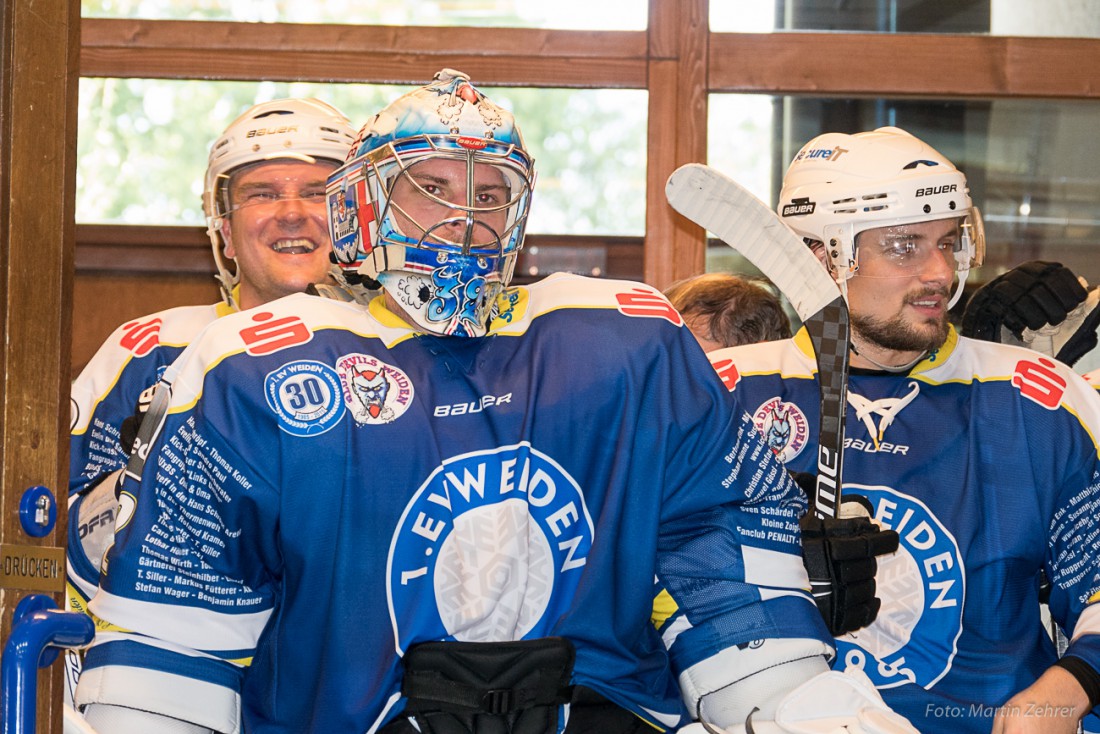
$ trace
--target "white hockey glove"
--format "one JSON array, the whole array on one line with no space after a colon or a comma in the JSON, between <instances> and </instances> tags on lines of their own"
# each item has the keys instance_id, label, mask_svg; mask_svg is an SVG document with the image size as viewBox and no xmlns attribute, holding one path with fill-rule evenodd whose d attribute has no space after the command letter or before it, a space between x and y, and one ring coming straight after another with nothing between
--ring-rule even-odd
<instances>
[{"instance_id":1,"label":"white hockey glove","mask_svg":"<svg viewBox=\"0 0 1100 734\"><path fill-rule=\"evenodd\" d=\"M696 723L680 729L681 734L920 734L904 717L889 709L868 677L859 668L849 667L845 672L829 671L818 675L794 689L780 701L773 719L767 720L756 711L744 723L722 728L709 724Z\"/></svg>"},{"instance_id":2,"label":"white hockey glove","mask_svg":"<svg viewBox=\"0 0 1100 734\"><path fill-rule=\"evenodd\" d=\"M69 510L77 512L78 534L80 541L79 549L97 572L100 568L103 556L114 539L115 519L119 502L116 493L118 483L124 470L120 469L108 475L94 487L70 499ZM90 598L94 593L98 579L81 579L73 579L79 583L83 592ZM70 556L76 553L75 549L70 549Z\"/></svg>"}]
</instances>

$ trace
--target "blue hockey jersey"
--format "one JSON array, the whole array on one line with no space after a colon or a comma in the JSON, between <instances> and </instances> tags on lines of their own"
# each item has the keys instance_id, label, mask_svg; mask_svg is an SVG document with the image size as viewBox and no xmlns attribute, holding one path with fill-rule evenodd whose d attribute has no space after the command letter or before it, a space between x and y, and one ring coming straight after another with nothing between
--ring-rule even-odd
<instances>
[{"instance_id":1,"label":"blue hockey jersey","mask_svg":"<svg viewBox=\"0 0 1100 734\"><path fill-rule=\"evenodd\" d=\"M417 334L375 300L368 308L299 295L214 322L169 371L170 390L160 391L147 421L163 421L157 436L136 484L127 479L117 531L91 610L103 621L80 682L77 703L121 703L184 718L218 730L247 732L371 732L400 712L401 655L415 643L432 640L491 641L563 636L577 647L574 682L594 689L662 730L677 726L685 715L675 677L681 670L735 645L766 638L829 639L807 588L796 534L769 532L773 526L796 527L805 501L754 429L741 403L723 387L677 313L657 291L639 284L556 275L535 286L505 290L488 337L459 338ZM667 648L650 621L656 579L687 619Z\"/></svg>"},{"instance_id":2,"label":"blue hockey jersey","mask_svg":"<svg viewBox=\"0 0 1100 734\"><path fill-rule=\"evenodd\" d=\"M1100 400L1086 382L1064 365L1031 350L961 338L952 330L947 343L905 374L853 372L850 379L843 472L843 491L868 497L879 523L900 533L900 551L880 559L876 581L882 607L874 624L838 639L835 667L858 665L875 681L887 703L922 731L988 732L997 707L1030 684L1057 659L1041 623L1038 593L1040 570L1052 580L1051 614L1074 637L1068 651L1100 670L1100 501L1100 464L1096 437L1100 434ZM819 390L812 347L805 329L790 340L719 350L708 355L721 378L749 410L768 443L792 471L816 473Z\"/></svg>"}]
</instances>

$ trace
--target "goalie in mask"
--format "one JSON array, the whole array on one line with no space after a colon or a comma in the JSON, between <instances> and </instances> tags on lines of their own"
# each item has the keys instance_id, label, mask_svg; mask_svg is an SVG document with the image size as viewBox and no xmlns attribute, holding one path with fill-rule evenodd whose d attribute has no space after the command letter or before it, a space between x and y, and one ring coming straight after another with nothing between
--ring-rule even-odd
<instances>
[{"instance_id":1,"label":"goalie in mask","mask_svg":"<svg viewBox=\"0 0 1100 734\"><path fill-rule=\"evenodd\" d=\"M793 688L826 674L834 646L809 594L796 532L768 537L768 522L795 525L806 504L666 299L647 285L558 274L530 287L509 287L531 201L535 170L512 115L492 103L460 73L444 69L432 83L397 100L366 124L345 164L328 181L329 222L342 278L351 289L381 285L384 295L362 304L295 295L213 323L172 368L144 425L157 426L146 463L133 462L121 491L132 500L109 550L92 610L103 621L76 696L96 728L113 732L503 732L668 732L700 714L719 726L741 725L755 708L770 717ZM676 629L657 631L651 617L672 604L684 612ZM665 590L655 603L654 580Z\"/></svg>"}]
</instances>

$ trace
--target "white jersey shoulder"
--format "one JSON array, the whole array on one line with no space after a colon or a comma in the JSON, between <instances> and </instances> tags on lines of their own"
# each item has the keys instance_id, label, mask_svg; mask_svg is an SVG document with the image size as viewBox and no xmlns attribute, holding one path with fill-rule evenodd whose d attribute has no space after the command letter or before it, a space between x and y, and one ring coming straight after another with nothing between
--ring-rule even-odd
<instances>
[{"instance_id":1,"label":"white jersey shoulder","mask_svg":"<svg viewBox=\"0 0 1100 734\"><path fill-rule=\"evenodd\" d=\"M165 373L164 380L173 385L171 406L191 405L200 396L205 373L226 359L242 354L260 356L282 349L302 345L312 341L316 333L328 329L344 330L366 338L379 338L389 347L416 334L412 328L384 308L380 297L373 300L365 310L361 304L330 299L300 293L287 296L246 311L229 314L212 322L194 338L190 345Z\"/></svg>"},{"instance_id":2,"label":"white jersey shoulder","mask_svg":"<svg viewBox=\"0 0 1100 734\"><path fill-rule=\"evenodd\" d=\"M651 316L664 318L677 325L684 324L681 317L658 290L642 282L608 279L600 279L565 273L555 273L534 284L506 289L498 298L498 311L490 327L491 334L518 335L527 331L534 320L543 315L562 309L615 310L630 316Z\"/></svg>"},{"instance_id":3,"label":"white jersey shoulder","mask_svg":"<svg viewBox=\"0 0 1100 734\"><path fill-rule=\"evenodd\" d=\"M208 305L175 307L127 321L115 329L104 342L71 385L71 396L74 406L74 415L82 416L79 420L86 424L92 414L92 407L111 391L131 359L146 357L163 346L184 347L226 308L222 303ZM73 430L80 430L82 426L74 425Z\"/></svg>"},{"instance_id":4,"label":"white jersey shoulder","mask_svg":"<svg viewBox=\"0 0 1100 734\"><path fill-rule=\"evenodd\" d=\"M812 345L807 332L803 329L796 333L794 338L729 347L708 352L707 356L713 366L720 372L731 365L735 367L739 375L754 375L777 374L785 378L813 378L816 374L816 364Z\"/></svg>"},{"instance_id":5,"label":"white jersey shoulder","mask_svg":"<svg viewBox=\"0 0 1100 734\"><path fill-rule=\"evenodd\" d=\"M1097 392L1100 382L1090 383L1066 364L1039 352L1025 348L976 340L965 337L957 337L957 345L940 366L928 370L924 376L937 382L975 380L985 381L1004 380L1018 388L1023 396L1051 410L1063 409L1075 415L1093 438L1095 444L1100 437L1100 396Z\"/></svg>"}]
</instances>

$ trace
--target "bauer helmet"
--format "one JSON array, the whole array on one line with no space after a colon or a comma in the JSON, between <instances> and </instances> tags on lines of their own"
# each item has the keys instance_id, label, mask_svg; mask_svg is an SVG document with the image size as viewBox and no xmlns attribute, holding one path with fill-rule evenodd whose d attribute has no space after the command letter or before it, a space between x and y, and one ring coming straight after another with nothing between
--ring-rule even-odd
<instances>
[{"instance_id":1,"label":"bauer helmet","mask_svg":"<svg viewBox=\"0 0 1100 734\"><path fill-rule=\"evenodd\" d=\"M241 278L236 268L231 272L224 255L223 222L231 210L228 185L232 174L249 165L281 159L299 160L308 163L323 159L342 164L355 138L355 131L347 117L330 105L314 98L274 100L255 105L233 121L211 147L204 184L203 207L218 273L217 277L225 303L235 307L232 291Z\"/></svg>"},{"instance_id":2,"label":"bauer helmet","mask_svg":"<svg viewBox=\"0 0 1100 734\"><path fill-rule=\"evenodd\" d=\"M906 131L893 127L887 127L852 135L828 132L811 140L797 154L785 174L777 210L785 224L806 240L823 242L830 266L846 293L846 281L858 272L857 234L869 229L953 218L961 220L961 232L953 254L959 283L949 305L958 301L970 268L982 264L985 244L981 215L971 200L965 176L943 155Z\"/></svg>"},{"instance_id":3,"label":"bauer helmet","mask_svg":"<svg viewBox=\"0 0 1100 734\"><path fill-rule=\"evenodd\" d=\"M536 173L512 114L491 102L462 72L444 69L427 85L400 97L364 125L345 165L328 178L329 225L336 260L349 284L375 287L379 283L421 329L440 335L480 336L485 333L499 294L509 284L524 235Z\"/></svg>"}]
</instances>

